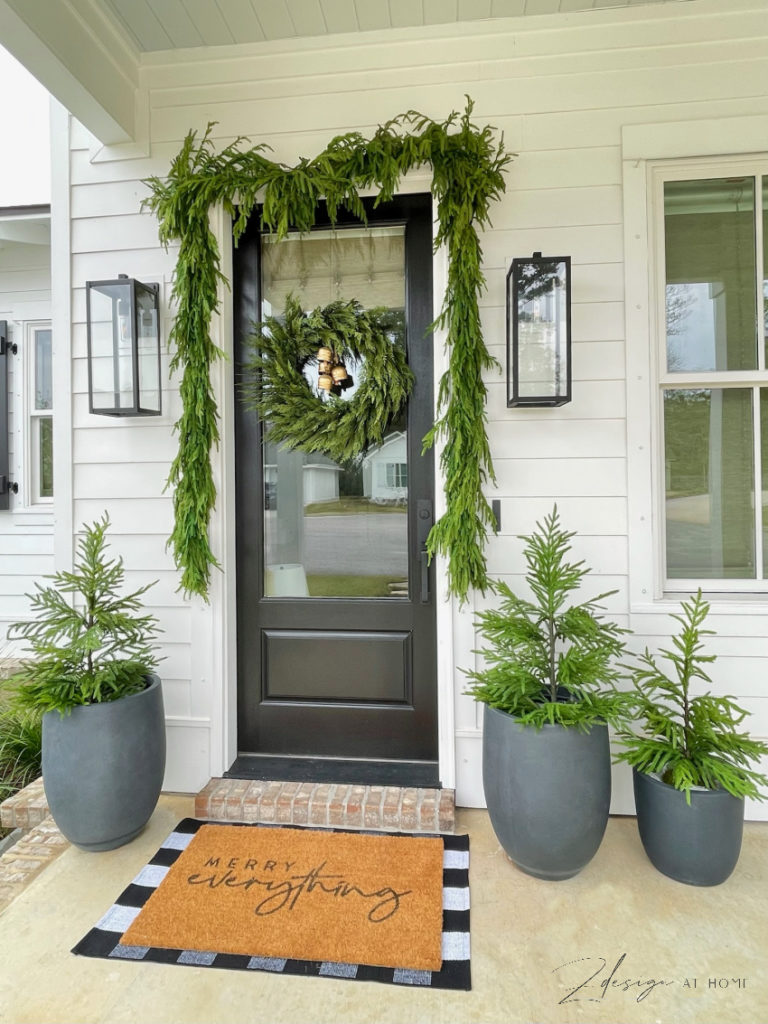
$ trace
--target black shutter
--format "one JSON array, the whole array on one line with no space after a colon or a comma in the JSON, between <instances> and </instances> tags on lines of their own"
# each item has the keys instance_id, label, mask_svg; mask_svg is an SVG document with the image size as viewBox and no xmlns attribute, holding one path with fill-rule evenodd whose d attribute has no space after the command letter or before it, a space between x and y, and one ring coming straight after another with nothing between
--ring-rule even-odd
<instances>
[{"instance_id":1,"label":"black shutter","mask_svg":"<svg viewBox=\"0 0 768 1024\"><path fill-rule=\"evenodd\" d=\"M8 358L10 347L8 340L8 330L7 321L0 321L0 510L8 510L10 506L9 455L8 388Z\"/></svg>"}]
</instances>

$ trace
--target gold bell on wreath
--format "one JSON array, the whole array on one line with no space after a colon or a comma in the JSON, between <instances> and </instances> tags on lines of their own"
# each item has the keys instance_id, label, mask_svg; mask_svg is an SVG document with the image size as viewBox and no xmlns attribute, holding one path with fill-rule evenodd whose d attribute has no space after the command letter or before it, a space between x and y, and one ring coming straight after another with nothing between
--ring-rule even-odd
<instances>
[{"instance_id":1,"label":"gold bell on wreath","mask_svg":"<svg viewBox=\"0 0 768 1024\"><path fill-rule=\"evenodd\" d=\"M318 388L330 392L333 386L333 380L330 374L324 373L320 373L318 377Z\"/></svg>"},{"instance_id":2,"label":"gold bell on wreath","mask_svg":"<svg viewBox=\"0 0 768 1024\"><path fill-rule=\"evenodd\" d=\"M325 362L329 363L333 361L333 354L332 350L326 347L319 347L317 354L317 358L320 363Z\"/></svg>"},{"instance_id":3,"label":"gold bell on wreath","mask_svg":"<svg viewBox=\"0 0 768 1024\"><path fill-rule=\"evenodd\" d=\"M340 385L345 381L348 376L347 370L342 363L335 364L331 371L331 375L335 384Z\"/></svg>"}]
</instances>

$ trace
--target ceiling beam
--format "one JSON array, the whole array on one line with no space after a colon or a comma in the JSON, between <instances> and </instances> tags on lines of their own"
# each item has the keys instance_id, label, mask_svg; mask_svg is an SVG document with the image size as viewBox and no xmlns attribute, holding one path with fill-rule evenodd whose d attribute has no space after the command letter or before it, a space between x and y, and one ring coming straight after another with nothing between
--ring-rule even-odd
<instances>
[{"instance_id":1,"label":"ceiling beam","mask_svg":"<svg viewBox=\"0 0 768 1024\"><path fill-rule=\"evenodd\" d=\"M132 141L135 137L139 58L138 53L92 0L58 0L54 3L40 3L27 0L0 0L0 43L64 106L104 145Z\"/></svg>"},{"instance_id":2,"label":"ceiling beam","mask_svg":"<svg viewBox=\"0 0 768 1024\"><path fill-rule=\"evenodd\" d=\"M38 220L27 220L5 221L0 218L0 241L20 243L35 245L50 246L50 222L49 218L44 221Z\"/></svg>"}]
</instances>

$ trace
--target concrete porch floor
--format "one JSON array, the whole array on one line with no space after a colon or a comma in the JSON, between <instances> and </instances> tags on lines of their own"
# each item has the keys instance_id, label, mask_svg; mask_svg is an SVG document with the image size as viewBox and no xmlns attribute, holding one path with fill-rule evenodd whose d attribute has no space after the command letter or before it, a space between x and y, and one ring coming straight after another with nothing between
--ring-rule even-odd
<instances>
[{"instance_id":1,"label":"concrete porch floor","mask_svg":"<svg viewBox=\"0 0 768 1024\"><path fill-rule=\"evenodd\" d=\"M396 986L201 968L75 958L69 950L95 923L154 852L179 819L193 814L193 797L164 795L145 832L131 844L110 853L89 854L68 847L0 916L0 1021L10 1024L86 1024L90 1022L221 1024L261 1021L292 1024L362 1022L477 1022L669 1024L724 1024L768 1021L768 824L746 825L742 856L732 877L720 887L701 889L678 884L657 873L644 855L633 818L612 818L599 854L577 878L559 883L545 883L526 876L511 865L499 847L484 810L457 810L456 831L470 833L471 934L473 989L470 993L403 989ZM599 983L611 977L614 984L606 988Z\"/></svg>"}]
</instances>

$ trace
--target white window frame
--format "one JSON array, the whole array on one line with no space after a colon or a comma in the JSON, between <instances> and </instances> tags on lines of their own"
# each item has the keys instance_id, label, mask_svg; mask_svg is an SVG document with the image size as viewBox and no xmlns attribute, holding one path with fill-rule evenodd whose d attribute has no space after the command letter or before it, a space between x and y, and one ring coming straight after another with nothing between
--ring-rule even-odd
<instances>
[{"instance_id":1,"label":"white window frame","mask_svg":"<svg viewBox=\"0 0 768 1024\"><path fill-rule=\"evenodd\" d=\"M749 177L755 180L756 282L763 282L763 252L762 211L762 178L768 176L768 159L758 162L754 160L655 165L650 174L653 243L655 272L655 328L656 353L654 429L655 473L655 491L659 505L657 546L660 554L659 570L664 594L690 593L700 587L710 593L760 593L768 591L768 578L671 578L667 577L665 515L663 391L668 388L737 388L752 390L753 449L755 460L754 495L761 493L760 424L759 389L768 386L768 376L765 365L765 345L756 337L758 368L752 371L669 372L666 367L666 303L664 183L672 181L736 177ZM763 559L762 503L756 500L754 504L755 568L762 573ZM756 317L762 305L762 288L757 288Z\"/></svg>"},{"instance_id":2,"label":"white window frame","mask_svg":"<svg viewBox=\"0 0 768 1024\"><path fill-rule=\"evenodd\" d=\"M49 510L54 503L55 493L51 496L40 495L40 424L43 419L53 419L54 410L40 410L36 409L35 388L36 354L35 342L37 331L52 330L51 320L27 321L24 325L24 374L25 380L24 393L25 397L23 418L24 442L21 448L24 454L25 467L23 477L24 481L25 505L34 508Z\"/></svg>"},{"instance_id":3,"label":"white window frame","mask_svg":"<svg viewBox=\"0 0 768 1024\"><path fill-rule=\"evenodd\" d=\"M664 467L661 422L661 367L666 367L666 351L661 363L665 318L660 276L666 286L663 264L659 260L659 245L663 249L663 236L659 229L659 180L713 178L734 174L768 174L768 153L764 150L768 131L768 117L759 115L725 119L625 126L622 133L624 225L628 475L628 521L630 613L678 611L680 591L702 588L721 613L741 614L746 606L768 608L768 580L675 580L667 587L664 545ZM744 378L748 386L766 382L759 370L734 377L734 386Z\"/></svg>"},{"instance_id":4,"label":"white window frame","mask_svg":"<svg viewBox=\"0 0 768 1024\"><path fill-rule=\"evenodd\" d=\"M407 489L407 462L399 461L401 462L386 462L385 478L386 486L391 489ZM392 478L392 482L390 482L390 474Z\"/></svg>"}]
</instances>

